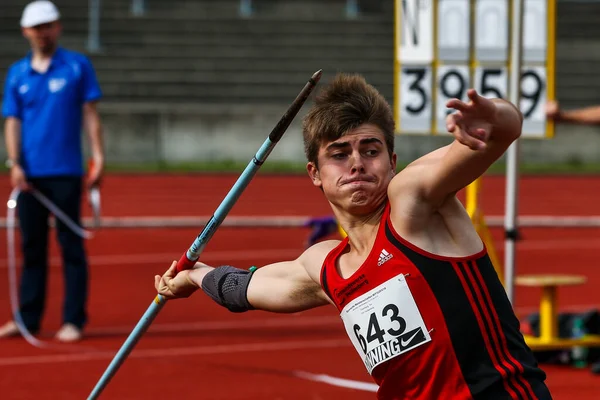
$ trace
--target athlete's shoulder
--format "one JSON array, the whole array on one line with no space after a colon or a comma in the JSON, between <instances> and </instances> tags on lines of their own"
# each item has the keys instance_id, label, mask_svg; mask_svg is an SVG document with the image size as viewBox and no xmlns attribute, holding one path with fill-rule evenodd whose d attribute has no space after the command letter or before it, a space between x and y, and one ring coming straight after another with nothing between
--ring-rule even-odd
<instances>
[{"instance_id":1,"label":"athlete's shoulder","mask_svg":"<svg viewBox=\"0 0 600 400\"><path fill-rule=\"evenodd\" d=\"M306 269L315 269L319 272L328 254L342 242L339 240L326 240L315 244L304 251L304 252L300 257L300 261L304 264Z\"/></svg>"},{"instance_id":2,"label":"athlete's shoulder","mask_svg":"<svg viewBox=\"0 0 600 400\"><path fill-rule=\"evenodd\" d=\"M340 245L341 241L339 240L326 240L317 243L308 248L304 253L303 256L312 257L310 258L316 257L325 259L328 254L339 245Z\"/></svg>"}]
</instances>

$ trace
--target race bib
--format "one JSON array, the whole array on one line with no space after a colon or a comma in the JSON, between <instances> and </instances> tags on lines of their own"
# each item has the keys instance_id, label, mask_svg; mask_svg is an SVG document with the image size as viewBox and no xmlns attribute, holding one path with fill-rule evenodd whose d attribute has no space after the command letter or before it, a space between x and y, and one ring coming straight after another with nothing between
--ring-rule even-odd
<instances>
[{"instance_id":1,"label":"race bib","mask_svg":"<svg viewBox=\"0 0 600 400\"><path fill-rule=\"evenodd\" d=\"M342 309L341 316L347 333L370 374L376 366L430 341L431 338L403 275L399 275L387 281L350 302Z\"/></svg>"}]
</instances>

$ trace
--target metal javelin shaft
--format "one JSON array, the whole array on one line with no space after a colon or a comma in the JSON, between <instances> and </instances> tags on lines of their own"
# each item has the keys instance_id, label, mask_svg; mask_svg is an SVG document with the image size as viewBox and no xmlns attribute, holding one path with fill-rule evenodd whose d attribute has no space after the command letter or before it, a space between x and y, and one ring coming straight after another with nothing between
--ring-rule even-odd
<instances>
[{"instance_id":1,"label":"metal javelin shaft","mask_svg":"<svg viewBox=\"0 0 600 400\"><path fill-rule=\"evenodd\" d=\"M178 272L192 268L206 245L242 193L283 135L320 79L322 74L321 69L313 74L302 90L281 118L268 137L243 172L191 246L178 262L177 267ZM115 374L166 303L166 299L158 294L153 301L111 362L89 396L87 400L96 400Z\"/></svg>"}]
</instances>

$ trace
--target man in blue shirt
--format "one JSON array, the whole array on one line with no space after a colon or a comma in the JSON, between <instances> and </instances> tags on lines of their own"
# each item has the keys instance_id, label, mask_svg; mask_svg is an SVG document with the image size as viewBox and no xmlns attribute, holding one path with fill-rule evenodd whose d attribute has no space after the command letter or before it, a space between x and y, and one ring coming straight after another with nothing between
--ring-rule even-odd
<instances>
[{"instance_id":1,"label":"man in blue shirt","mask_svg":"<svg viewBox=\"0 0 600 400\"><path fill-rule=\"evenodd\" d=\"M20 287L20 314L27 329L34 334L39 331L44 307L48 265L48 210L27 191L32 187L44 194L79 225L82 185L97 185L101 179L104 161L101 123L95 104L102 95L92 65L84 55L58 47L58 38L61 32L60 15L54 4L49 1L34 1L25 7L21 20L22 33L31 45L31 52L10 67L5 83L2 113L5 119L5 134L11 183L22 190L18 200L18 214L22 238L23 266ZM55 336L59 341L68 342L79 340L87 318L88 268L83 240L57 220L57 235L62 251L65 281L65 296L63 312L63 325ZM82 125L88 133L94 168L89 172L87 182L83 182L84 172L81 135ZM0 338L19 334L16 323L10 321L0 328Z\"/></svg>"}]
</instances>

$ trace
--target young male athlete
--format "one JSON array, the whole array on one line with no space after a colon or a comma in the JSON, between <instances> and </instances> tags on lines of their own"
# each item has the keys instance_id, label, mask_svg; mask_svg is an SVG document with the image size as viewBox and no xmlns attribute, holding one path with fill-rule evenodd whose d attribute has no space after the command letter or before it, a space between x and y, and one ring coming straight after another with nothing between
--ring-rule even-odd
<instances>
[{"instance_id":1,"label":"young male athlete","mask_svg":"<svg viewBox=\"0 0 600 400\"><path fill-rule=\"evenodd\" d=\"M457 111L448 117L447 128L456 139L452 144L429 153L396 174L396 156L394 150L394 122L390 107L381 95L360 76L341 74L323 90L305 119L303 128L308 174L314 185L322 190L334 213L347 235L345 239L319 242L308 249L295 260L268 265L251 272L228 266L213 268L198 262L193 270L176 273L175 261L164 275L155 277L155 286L158 292L169 299L187 297L200 287L215 301L236 313L254 309L283 313L300 311L327 304L333 304L340 313L349 337L379 388L378 399L551 399L543 373L519 332L519 324L485 249L456 193L482 174L520 135L523 115L507 101L485 99L472 90L468 91L469 103L454 99L446 105Z\"/></svg>"}]
</instances>

